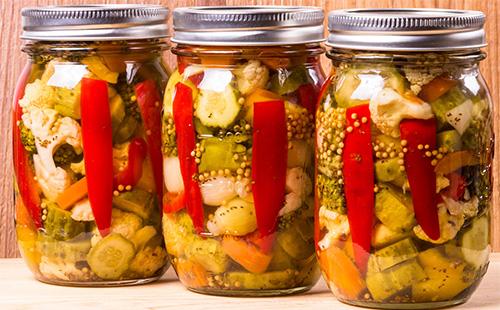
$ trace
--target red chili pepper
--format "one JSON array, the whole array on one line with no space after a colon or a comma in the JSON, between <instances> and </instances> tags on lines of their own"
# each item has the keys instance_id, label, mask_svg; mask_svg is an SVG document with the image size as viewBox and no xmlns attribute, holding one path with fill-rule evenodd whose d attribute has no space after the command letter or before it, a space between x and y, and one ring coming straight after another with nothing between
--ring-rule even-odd
<instances>
[{"instance_id":1,"label":"red chili pepper","mask_svg":"<svg viewBox=\"0 0 500 310\"><path fill-rule=\"evenodd\" d=\"M161 147L161 112L162 110L160 93L157 88L155 81L151 80L147 80L139 83L135 86L135 91L143 122L146 133L146 138L149 150L149 154L152 162L155 185L158 198L161 199L163 192L163 161Z\"/></svg>"},{"instance_id":2,"label":"red chili pepper","mask_svg":"<svg viewBox=\"0 0 500 310\"><path fill-rule=\"evenodd\" d=\"M195 128L193 122L193 102L192 91L190 87L180 82L176 86L176 93L173 102L173 113L176 132L177 145L181 172L183 179L185 194L185 202L188 213L192 219L194 226L198 233L203 232L204 213L200 188L194 177L198 170L195 159L191 154L195 149L196 139Z\"/></svg>"},{"instance_id":3,"label":"red chili pepper","mask_svg":"<svg viewBox=\"0 0 500 310\"><path fill-rule=\"evenodd\" d=\"M82 136L85 166L88 188L88 196L95 220L97 226L102 236L106 236L109 232L111 222L113 187L113 174L112 131L110 111L108 97L108 87L105 81L86 78L83 78L81 82L81 114Z\"/></svg>"},{"instance_id":4,"label":"red chili pepper","mask_svg":"<svg viewBox=\"0 0 500 310\"><path fill-rule=\"evenodd\" d=\"M415 119L405 119L400 124L401 139L407 141L407 151L404 156L405 168L408 177L414 210L417 221L427 236L434 240L440 239L440 232L437 208L436 181L436 175L433 167L431 163L431 158L424 154L436 148L436 119L425 120ZM419 145L424 146L429 145L428 149L423 148L419 149Z\"/></svg>"},{"instance_id":5,"label":"red chili pepper","mask_svg":"<svg viewBox=\"0 0 500 310\"><path fill-rule=\"evenodd\" d=\"M29 64L24 67L14 93L13 124L13 159L15 175L20 197L24 205L27 209L36 227L41 229L42 225L41 212L41 200L39 194L39 190L38 183L35 181L33 171L27 154L21 139L21 133L18 124L22 119L22 109L18 102L24 95L25 88L31 71L31 65Z\"/></svg>"},{"instance_id":6,"label":"red chili pepper","mask_svg":"<svg viewBox=\"0 0 500 310\"><path fill-rule=\"evenodd\" d=\"M350 227L354 249L355 260L358 267L363 273L365 272L370 251L372 229L374 214L374 173L373 154L371 140L371 124L369 106L366 104L348 108L346 114L347 126L353 130L348 130L344 141L343 156L343 177L348 219Z\"/></svg>"},{"instance_id":7,"label":"red chili pepper","mask_svg":"<svg viewBox=\"0 0 500 310\"><path fill-rule=\"evenodd\" d=\"M285 200L285 194L288 142L285 107L283 100L273 100L275 101L255 102L254 105L252 163L252 188L258 228L262 236L265 237L275 232L277 225L279 211L282 207Z\"/></svg>"},{"instance_id":8,"label":"red chili pepper","mask_svg":"<svg viewBox=\"0 0 500 310\"><path fill-rule=\"evenodd\" d=\"M185 207L185 196L184 192L178 193L173 193L167 192L164 196L163 207L163 211L168 214L177 212L181 210Z\"/></svg>"},{"instance_id":9,"label":"red chili pepper","mask_svg":"<svg viewBox=\"0 0 500 310\"><path fill-rule=\"evenodd\" d=\"M443 195L457 201L461 198L462 198L465 193L466 187L467 187L467 183L465 179L461 174L454 172L446 176L450 181L450 185L442 191L442 195Z\"/></svg>"},{"instance_id":10,"label":"red chili pepper","mask_svg":"<svg viewBox=\"0 0 500 310\"><path fill-rule=\"evenodd\" d=\"M147 143L141 138L135 138L130 141L128 148L128 160L127 165L124 170L117 173L114 177L114 186L116 189L119 185L128 186L135 186L141 177L143 168L143 162L147 155Z\"/></svg>"},{"instance_id":11,"label":"red chili pepper","mask_svg":"<svg viewBox=\"0 0 500 310\"><path fill-rule=\"evenodd\" d=\"M308 83L309 84L304 84L299 86L298 91L299 98L301 105L305 108L314 116L316 112L317 102L317 94L318 92L316 87L312 84Z\"/></svg>"}]
</instances>

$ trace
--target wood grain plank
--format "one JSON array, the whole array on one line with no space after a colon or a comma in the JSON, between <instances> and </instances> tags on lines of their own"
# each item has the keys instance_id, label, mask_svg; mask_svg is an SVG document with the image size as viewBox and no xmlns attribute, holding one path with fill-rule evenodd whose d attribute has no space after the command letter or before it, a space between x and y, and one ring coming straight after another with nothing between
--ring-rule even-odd
<instances>
[{"instance_id":1,"label":"wood grain plank","mask_svg":"<svg viewBox=\"0 0 500 310\"><path fill-rule=\"evenodd\" d=\"M327 12L334 9L362 7L432 7L462 9L474 9L484 11L487 16L487 23L486 28L489 45L486 50L488 57L482 64L482 71L489 85L495 103L500 100L499 85L499 68L500 62L498 33L500 32L499 13L500 8L497 0L379 0L211 0L131 0L125 1L101 0L1 0L0 5L0 11L2 15L0 19L0 40L1 44L0 63L0 162L4 164L0 167L0 257L13 257L18 255L16 246L13 221L14 215L10 135L11 135L10 103L16 79L26 59L20 51L21 42L18 38L21 30L20 23L20 11L21 7L62 4L123 3L164 4L172 8L184 6L203 5L310 5L321 7ZM500 209L492 208L492 246L495 251L500 251ZM500 157L497 156L494 163L495 189L499 188L500 164ZM495 108L494 113L496 136L500 134L500 114L499 109ZM175 64L174 56L168 53L164 58L171 66ZM493 207L499 204L500 192L495 190ZM495 150L498 155L500 151L500 144L496 144ZM325 59L323 63L328 67L330 63Z\"/></svg>"}]
</instances>

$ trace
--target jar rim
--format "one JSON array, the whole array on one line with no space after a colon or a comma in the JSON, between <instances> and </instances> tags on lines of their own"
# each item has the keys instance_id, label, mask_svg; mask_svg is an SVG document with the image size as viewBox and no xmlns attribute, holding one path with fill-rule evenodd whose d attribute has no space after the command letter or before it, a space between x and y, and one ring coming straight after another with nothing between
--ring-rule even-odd
<instances>
[{"instance_id":1,"label":"jar rim","mask_svg":"<svg viewBox=\"0 0 500 310\"><path fill-rule=\"evenodd\" d=\"M422 63L422 59L424 58L428 60L431 58L439 59L438 56L445 56L447 64L452 64L478 62L483 60L487 57L486 53L478 48L474 49L468 49L457 51L444 51L439 52L427 51L422 51L418 53L410 52L376 51L371 51L348 49L332 48L327 51L326 56L334 61L350 61L375 63L388 62L409 65L413 64L420 66L442 65L442 62L429 63L429 62Z\"/></svg>"},{"instance_id":2,"label":"jar rim","mask_svg":"<svg viewBox=\"0 0 500 310\"><path fill-rule=\"evenodd\" d=\"M483 12L466 10L432 9L414 9L397 8L393 9L351 9L330 11L328 18L329 35L326 45L334 48L376 51L451 51L485 47L486 43L484 30L485 16Z\"/></svg>"},{"instance_id":3,"label":"jar rim","mask_svg":"<svg viewBox=\"0 0 500 310\"><path fill-rule=\"evenodd\" d=\"M169 11L167 7L156 5L113 4L115 5L70 5L35 7L29 7L21 9L23 31L20 39L39 41L107 41L164 38L169 36L168 31L167 19Z\"/></svg>"},{"instance_id":4,"label":"jar rim","mask_svg":"<svg viewBox=\"0 0 500 310\"><path fill-rule=\"evenodd\" d=\"M324 25L323 27L324 13L321 8L308 6L202 6L195 7L176 8L173 12L173 19L174 35L171 42L182 44L191 44L213 46L264 46L302 44L323 42Z\"/></svg>"}]
</instances>

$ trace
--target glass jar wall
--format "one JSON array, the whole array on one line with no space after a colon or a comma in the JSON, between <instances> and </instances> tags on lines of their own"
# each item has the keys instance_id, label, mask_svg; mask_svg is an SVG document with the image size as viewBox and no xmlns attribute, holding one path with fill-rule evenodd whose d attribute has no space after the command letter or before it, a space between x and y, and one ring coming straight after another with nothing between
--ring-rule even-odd
<instances>
[{"instance_id":1,"label":"glass jar wall","mask_svg":"<svg viewBox=\"0 0 500 310\"><path fill-rule=\"evenodd\" d=\"M319 65L321 30L316 31L311 43L286 44L286 39L281 39L284 46L276 46L276 42L260 46L254 41L232 45L243 37L241 33L230 42L203 42L203 37L190 45L181 28L172 40L179 43L172 51L177 55L179 69L172 74L165 93L163 121L163 149L166 192L164 196L164 213L163 224L166 247L181 282L191 290L207 294L257 296L287 294L307 290L318 280L319 270L314 254L314 201L313 192L314 114L317 97L323 76ZM317 17L315 23L321 25L322 13L318 9L277 7L268 10L260 8L240 10L225 8L226 18L269 19L280 12ZM180 27L189 14L206 21L217 9L194 9L174 10L174 27ZM218 29L209 35L217 38ZM291 23L298 22L291 17Z\"/></svg>"},{"instance_id":2,"label":"glass jar wall","mask_svg":"<svg viewBox=\"0 0 500 310\"><path fill-rule=\"evenodd\" d=\"M480 50L484 39L480 33L475 47L464 47L465 41L444 36L431 39L445 45L431 48L425 43L406 42L402 39L379 37L380 45L354 42L362 39L356 37L347 39L350 18L382 18L380 25L398 18L406 20L398 25L411 25L412 14L435 21L433 15L442 18L437 27L444 27L449 17L464 15L469 17L468 21L457 19L456 23L478 23L481 27L485 17L479 12L394 11L388 16L382 11L358 12L354 10L334 12L330 15L331 36L328 43L333 48L327 53L333 64L333 72L323 90L316 116L317 136L317 164L316 185L317 203L316 248L322 272L332 291L341 301L356 305L379 308L427 309L461 303L467 300L478 285L488 267L491 193L491 168L493 144L492 107L489 93L479 70L479 63L485 56ZM368 24L374 29L356 29L359 35L369 36L378 24ZM419 29L399 29L410 33Z\"/></svg>"},{"instance_id":3,"label":"glass jar wall","mask_svg":"<svg viewBox=\"0 0 500 310\"><path fill-rule=\"evenodd\" d=\"M169 265L161 232L161 200L163 188L161 145L161 105L168 74L161 60L161 53L168 47L165 40L166 30L156 37L136 39L123 29L112 35L113 29L102 27L90 33L67 29L48 38L28 27L38 13L44 12L45 20L36 22L51 24L51 15L66 14L72 18L91 13L102 16L91 23L108 23L107 16L112 15L117 18L105 27L118 27L120 22L126 22L132 12L150 12L152 23L156 18L161 28L167 13L165 8L132 6L116 7L93 6L89 7L59 7L28 9L23 11L25 26L24 38L31 40L22 48L30 57L17 85L13 110L13 135L14 167L16 178L16 231L20 250L26 262L38 280L54 284L88 286L128 285L149 282L159 278ZM98 37L98 31L105 31L112 38L105 39Z\"/></svg>"}]
</instances>

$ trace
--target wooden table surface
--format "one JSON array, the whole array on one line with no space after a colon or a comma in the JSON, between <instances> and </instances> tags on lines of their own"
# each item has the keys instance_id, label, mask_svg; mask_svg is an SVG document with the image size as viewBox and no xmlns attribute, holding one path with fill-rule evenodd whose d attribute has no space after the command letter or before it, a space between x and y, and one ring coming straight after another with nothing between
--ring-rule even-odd
<instances>
[{"instance_id":1,"label":"wooden table surface","mask_svg":"<svg viewBox=\"0 0 500 310\"><path fill-rule=\"evenodd\" d=\"M171 268L161 281L155 283L141 286L116 288L80 288L55 286L42 283L33 279L31 273L24 265L21 259L0 259L0 309L48 309L52 310L61 308L74 310L82 308L105 309L201 309L205 310L212 309L224 310L277 309L297 310L310 309L334 309L339 310L362 309L342 304L336 300L322 280L308 293L284 297L268 298L243 298L210 296L193 293L185 289L175 278L175 274ZM489 270L476 292L468 302L452 309L490 310L500 309L500 295L498 291L500 284L500 253L495 253L491 259Z\"/></svg>"},{"instance_id":2,"label":"wooden table surface","mask_svg":"<svg viewBox=\"0 0 500 310\"><path fill-rule=\"evenodd\" d=\"M373 7L384 8L415 7L464 9L481 10L487 14L486 28L488 47L485 49L489 56L482 64L482 71L489 85L495 104L500 101L499 83L500 73L499 67L500 61L498 34L500 30L499 14L500 8L500 0L0 0L0 164L0 220L0 257L14 257L18 255L15 243L12 174L10 138L11 132L11 121L10 114L11 98L17 78L26 58L20 51L21 41L19 37L21 30L21 20L19 12L22 7L62 4L123 3L162 4L172 9L176 7L202 5L308 5L321 7L327 12L334 9ZM500 251L500 208L493 208L492 216L493 222L492 243L494 251ZM500 156L496 156L494 172L495 180L494 188L499 189L500 164ZM496 132L496 137L500 136L500 109L496 109L494 116ZM166 59L170 66L174 64L174 56L166 52ZM494 205L499 205L499 193L497 189L494 194ZM496 144L496 154L500 154L500 143ZM330 63L324 58L325 71Z\"/></svg>"}]
</instances>

